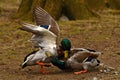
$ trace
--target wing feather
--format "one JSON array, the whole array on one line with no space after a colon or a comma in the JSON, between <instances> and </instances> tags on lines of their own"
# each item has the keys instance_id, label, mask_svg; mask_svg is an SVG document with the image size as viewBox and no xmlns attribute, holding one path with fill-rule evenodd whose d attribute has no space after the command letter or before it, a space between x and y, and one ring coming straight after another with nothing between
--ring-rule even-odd
<instances>
[{"instance_id":1,"label":"wing feather","mask_svg":"<svg viewBox=\"0 0 120 80\"><path fill-rule=\"evenodd\" d=\"M51 31L58 36L60 31L59 28L58 24L56 22L45 10L40 7L35 7L33 11L33 16L34 14L35 21L37 25L51 25L50 31Z\"/></svg>"},{"instance_id":2,"label":"wing feather","mask_svg":"<svg viewBox=\"0 0 120 80\"><path fill-rule=\"evenodd\" d=\"M56 38L57 36L55 34L48 30L41 27L26 23L24 23L20 24L24 27L21 27L22 30L33 33L34 34L32 38L31 39L32 42L36 44L35 45L39 46L40 47L53 46L57 45L56 44Z\"/></svg>"}]
</instances>

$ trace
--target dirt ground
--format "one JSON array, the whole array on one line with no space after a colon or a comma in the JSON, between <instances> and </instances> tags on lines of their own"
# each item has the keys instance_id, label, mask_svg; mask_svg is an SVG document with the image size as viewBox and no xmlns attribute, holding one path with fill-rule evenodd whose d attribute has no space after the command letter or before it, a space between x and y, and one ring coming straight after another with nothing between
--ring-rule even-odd
<instances>
[{"instance_id":1,"label":"dirt ground","mask_svg":"<svg viewBox=\"0 0 120 80\"><path fill-rule=\"evenodd\" d=\"M61 31L60 40L63 38L68 38L70 39L72 43L72 47L80 47L92 49L100 51L104 53L104 54L99 57L99 59L103 64L108 66L105 68L99 68L99 70L95 70L87 73L76 75L72 73L74 72L64 72L60 70L57 67L53 66L44 68L50 73L44 75L40 73L40 67L38 66L26 67L25 69L21 69L20 65L23 61L24 58L26 54L34 50L35 50L30 42L28 42L32 34L19 30L20 25L19 25L17 20L11 18L11 17L17 10L19 4L19 0L15 0L16 2L11 3L7 4L6 0L1 0L0 3L0 52L0 80L49 80L120 80L120 22L120 12L114 13L116 12L111 12L110 10L106 10L100 13L101 17L102 18L95 20L89 20L69 21L58 21L59 26ZM113 70L109 69L109 67L115 68ZM8 2L11 1L15 1L13 0L8 0Z\"/></svg>"}]
</instances>

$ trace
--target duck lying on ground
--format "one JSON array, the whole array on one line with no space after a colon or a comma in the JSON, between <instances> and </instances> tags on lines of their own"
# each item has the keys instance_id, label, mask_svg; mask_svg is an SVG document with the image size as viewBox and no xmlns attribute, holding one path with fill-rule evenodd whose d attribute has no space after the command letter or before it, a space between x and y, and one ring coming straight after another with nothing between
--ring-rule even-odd
<instances>
[{"instance_id":1,"label":"duck lying on ground","mask_svg":"<svg viewBox=\"0 0 120 80\"><path fill-rule=\"evenodd\" d=\"M60 60L55 56L49 56L50 59L53 65L58 67L59 68L63 70L71 70L76 71L78 72L74 72L74 74L78 74L87 72L88 70L92 70L96 67L99 66L100 62L97 58L100 54L101 54L103 53L99 52L96 51L83 48L75 48L70 50L72 51L70 52L75 52L71 54L73 55L69 57L66 61ZM78 71L79 69L81 71ZM47 53L46 55L48 55Z\"/></svg>"}]
</instances>

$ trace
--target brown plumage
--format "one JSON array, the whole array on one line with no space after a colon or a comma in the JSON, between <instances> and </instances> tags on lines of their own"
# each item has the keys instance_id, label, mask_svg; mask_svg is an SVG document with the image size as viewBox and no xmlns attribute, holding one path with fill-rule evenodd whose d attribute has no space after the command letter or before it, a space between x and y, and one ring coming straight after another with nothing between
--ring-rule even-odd
<instances>
[{"instance_id":1,"label":"brown plumage","mask_svg":"<svg viewBox=\"0 0 120 80\"><path fill-rule=\"evenodd\" d=\"M71 49L70 59L69 57L67 61L67 65L68 65L74 70L82 70L80 69L88 70L89 68L93 68L97 66L97 64L98 66L100 62L97 60L97 57L103 53L99 52L96 52L98 51L83 48L75 48Z\"/></svg>"}]
</instances>

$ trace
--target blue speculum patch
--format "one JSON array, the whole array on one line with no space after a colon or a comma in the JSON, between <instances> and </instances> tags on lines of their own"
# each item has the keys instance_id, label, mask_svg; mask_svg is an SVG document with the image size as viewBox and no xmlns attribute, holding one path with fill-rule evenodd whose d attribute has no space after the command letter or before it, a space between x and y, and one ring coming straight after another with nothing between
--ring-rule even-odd
<instances>
[{"instance_id":1,"label":"blue speculum patch","mask_svg":"<svg viewBox=\"0 0 120 80\"><path fill-rule=\"evenodd\" d=\"M42 27L46 29L50 28L49 27L48 25L40 25L40 27Z\"/></svg>"}]
</instances>

